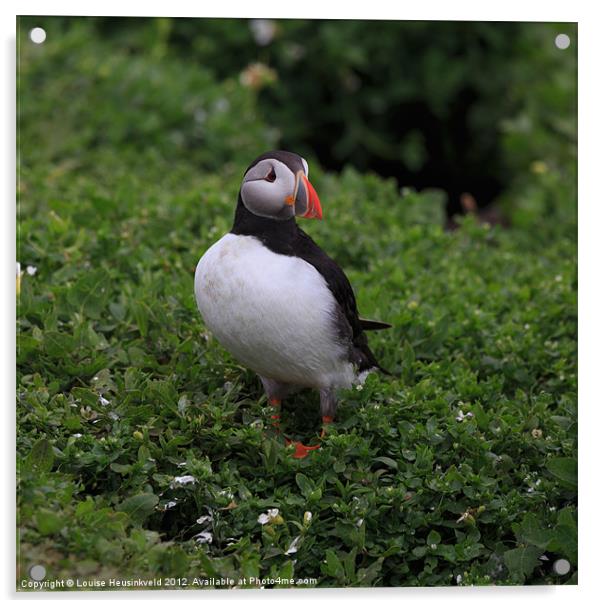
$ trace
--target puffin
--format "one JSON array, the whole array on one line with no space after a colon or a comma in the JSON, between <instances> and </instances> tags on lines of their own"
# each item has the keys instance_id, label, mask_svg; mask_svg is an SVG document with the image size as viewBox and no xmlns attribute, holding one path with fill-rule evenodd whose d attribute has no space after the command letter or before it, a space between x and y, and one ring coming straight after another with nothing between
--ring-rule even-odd
<instances>
[{"instance_id":1,"label":"puffin","mask_svg":"<svg viewBox=\"0 0 602 608\"><path fill-rule=\"evenodd\" d=\"M319 197L308 178L309 170L307 161L296 153L278 150L261 154L246 169L239 192L232 229L202 255L196 268L194 282L196 303L206 326L221 345L237 360L259 376L272 410L271 425L278 434L282 399L299 389L308 388L319 391L323 435L337 412L337 390L362 384L369 372L378 371L389 374L378 362L369 347L365 331L390 328L390 324L360 317L352 287L343 270L297 225L296 218L322 219L322 209ZM295 446L294 458L303 458L321 445L308 445L284 438Z\"/></svg>"}]
</instances>

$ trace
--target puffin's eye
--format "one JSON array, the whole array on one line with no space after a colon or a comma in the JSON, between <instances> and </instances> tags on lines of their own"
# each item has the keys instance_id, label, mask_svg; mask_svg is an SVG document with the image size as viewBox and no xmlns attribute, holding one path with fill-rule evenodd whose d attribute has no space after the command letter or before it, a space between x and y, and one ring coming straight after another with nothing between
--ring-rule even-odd
<instances>
[{"instance_id":1,"label":"puffin's eye","mask_svg":"<svg viewBox=\"0 0 602 608\"><path fill-rule=\"evenodd\" d=\"M272 167L269 172L264 179L269 182L274 182L276 179L276 173L273 167Z\"/></svg>"}]
</instances>

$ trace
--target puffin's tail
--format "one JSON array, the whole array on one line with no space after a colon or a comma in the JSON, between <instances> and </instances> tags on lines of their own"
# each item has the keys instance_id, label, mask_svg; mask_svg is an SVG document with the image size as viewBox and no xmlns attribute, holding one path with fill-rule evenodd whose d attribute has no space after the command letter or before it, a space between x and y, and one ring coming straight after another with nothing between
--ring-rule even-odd
<instances>
[{"instance_id":1,"label":"puffin's tail","mask_svg":"<svg viewBox=\"0 0 602 608\"><path fill-rule=\"evenodd\" d=\"M392 325L388 323L374 320L360 318L360 322L363 330L366 331L377 331L392 328ZM385 375L393 377L394 375L386 369L381 366L377 361L375 369L376 369Z\"/></svg>"},{"instance_id":2,"label":"puffin's tail","mask_svg":"<svg viewBox=\"0 0 602 608\"><path fill-rule=\"evenodd\" d=\"M393 326L387 323L368 319L361 318L359 319L362 330L367 331L374 331L391 328Z\"/></svg>"}]
</instances>

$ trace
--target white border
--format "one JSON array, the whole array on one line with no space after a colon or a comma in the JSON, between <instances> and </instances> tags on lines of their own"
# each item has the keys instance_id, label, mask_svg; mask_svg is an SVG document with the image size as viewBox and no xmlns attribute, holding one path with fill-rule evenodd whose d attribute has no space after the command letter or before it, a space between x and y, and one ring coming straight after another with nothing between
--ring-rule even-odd
<instances>
[{"instance_id":1,"label":"white border","mask_svg":"<svg viewBox=\"0 0 602 608\"><path fill-rule=\"evenodd\" d=\"M126 599L130 602L149 601L244 602L254 605L277 602L295 605L305 602L335 600L353 604L372 600L378 602L444 603L445 607L481 604L506 605L509 601L523 605L545 602L546 606L565 606L578 593L580 602L597 597L596 578L599 574L601 545L599 508L600 465L596 444L601 440L600 399L596 378L599 373L602 303L599 296L602 225L600 182L602 156L600 152L602 137L599 114L602 110L601 80L598 73L602 56L600 45L602 21L594 3L586 0L533 2L507 0L496 4L464 0L394 4L389 0L354 1L344 0L328 4L314 0L287 3L261 0L195 4L179 0L135 2L110 0L99 3L55 0L51 3L39 1L8 2L2 4L3 94L1 98L4 144L1 148L1 176L6 195L2 211L3 248L2 281L6 288L1 300L5 319L0 385L5 391L4 411L5 455L3 498L0 502L5 530L1 568L7 597L30 603L43 598L29 594L15 594L14 535L14 451L14 255L15 168L14 147L15 128L14 73L15 14L20 14L219 16L223 17L356 18L438 20L552 21L579 21L579 387L580 431L579 469L579 531L580 583L578 587L522 588L354 590L335 591L317 590L306 593L276 592L211 592L196 593L142 592L135 594L118 592L107 596L96 594L44 594L43 599L52 603L85 599L99 601Z\"/></svg>"},{"instance_id":2,"label":"white border","mask_svg":"<svg viewBox=\"0 0 602 608\"><path fill-rule=\"evenodd\" d=\"M19 14L37 14L145 16L149 15L182 17L193 16L216 17L232 17L261 16L277 18L301 18L316 17L334 19L398 19L443 20L576 21L579 2L565 2L557 0L549 0L544 3L508 0L496 6L474 0L457 0L453 3L442 0L394 4L385 0L375 0L368 2L349 0L328 3L317 0L305 0L301 2L285 2L274 0L255 0L251 2L236 1L195 3L183 0L171 0L167 2L152 0L142 3L114 0L83 3L74 0L34 1L15 2Z\"/></svg>"}]
</instances>

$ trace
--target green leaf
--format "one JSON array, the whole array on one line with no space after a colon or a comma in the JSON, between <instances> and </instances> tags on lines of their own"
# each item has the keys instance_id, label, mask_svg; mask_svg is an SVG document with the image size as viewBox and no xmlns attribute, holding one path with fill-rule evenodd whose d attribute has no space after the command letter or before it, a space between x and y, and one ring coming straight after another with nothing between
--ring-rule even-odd
<instances>
[{"instance_id":1,"label":"green leaf","mask_svg":"<svg viewBox=\"0 0 602 608\"><path fill-rule=\"evenodd\" d=\"M380 557L374 562L366 568L362 568L357 571L357 583L365 586L369 586L377 578L381 571L384 558Z\"/></svg>"},{"instance_id":2,"label":"green leaf","mask_svg":"<svg viewBox=\"0 0 602 608\"><path fill-rule=\"evenodd\" d=\"M539 559L542 553L539 548L530 546L509 550L504 553L504 561L511 575L516 578L522 581L532 573L535 568L540 564Z\"/></svg>"},{"instance_id":3,"label":"green leaf","mask_svg":"<svg viewBox=\"0 0 602 608\"><path fill-rule=\"evenodd\" d=\"M46 509L39 509L36 513L35 518L38 531L44 536L52 535L59 531L64 526L64 520L60 515L53 511Z\"/></svg>"},{"instance_id":4,"label":"green leaf","mask_svg":"<svg viewBox=\"0 0 602 608\"><path fill-rule=\"evenodd\" d=\"M135 301L130 304L130 309L134 316L136 325L141 335L144 337L148 334L148 329L149 309L144 303L139 301Z\"/></svg>"},{"instance_id":5,"label":"green leaf","mask_svg":"<svg viewBox=\"0 0 602 608\"><path fill-rule=\"evenodd\" d=\"M279 453L280 449L278 444L275 440L270 438L266 438L266 439L262 444L262 458L264 462L265 467L268 472L272 472L274 469L279 459Z\"/></svg>"},{"instance_id":6,"label":"green leaf","mask_svg":"<svg viewBox=\"0 0 602 608\"><path fill-rule=\"evenodd\" d=\"M74 355L74 351L76 348L76 343L74 338L70 335L53 331L44 332L44 348L47 355L56 359L67 358L72 358Z\"/></svg>"},{"instance_id":7,"label":"green leaf","mask_svg":"<svg viewBox=\"0 0 602 608\"><path fill-rule=\"evenodd\" d=\"M140 522L144 521L148 516L154 512L155 508L159 501L159 498L155 495L151 493L143 493L128 498L118 505L118 510L122 511L128 514L133 521Z\"/></svg>"},{"instance_id":8,"label":"green leaf","mask_svg":"<svg viewBox=\"0 0 602 608\"><path fill-rule=\"evenodd\" d=\"M94 502L92 498L88 496L86 500L78 503L75 512L77 517L83 516L94 511L95 506Z\"/></svg>"},{"instance_id":9,"label":"green leaf","mask_svg":"<svg viewBox=\"0 0 602 608\"><path fill-rule=\"evenodd\" d=\"M129 464L123 464L115 462L114 462L110 464L110 469L120 474L126 474L130 472L133 465Z\"/></svg>"},{"instance_id":10,"label":"green leaf","mask_svg":"<svg viewBox=\"0 0 602 608\"><path fill-rule=\"evenodd\" d=\"M553 538L553 534L552 530L545 529L541 528L539 521L535 515L529 512L523 519L520 525L516 526L516 531L517 541L527 544L533 545L543 550L547 548Z\"/></svg>"},{"instance_id":11,"label":"green leaf","mask_svg":"<svg viewBox=\"0 0 602 608\"><path fill-rule=\"evenodd\" d=\"M296 482L301 491L303 495L307 498L311 495L314 490L314 485L312 481L308 477L302 473L298 473L295 477Z\"/></svg>"},{"instance_id":12,"label":"green leaf","mask_svg":"<svg viewBox=\"0 0 602 608\"><path fill-rule=\"evenodd\" d=\"M566 484L572 487L577 487L578 474L577 469L577 462L575 458L569 457L558 457L548 460L547 465L546 465L548 469L553 475Z\"/></svg>"},{"instance_id":13,"label":"green leaf","mask_svg":"<svg viewBox=\"0 0 602 608\"><path fill-rule=\"evenodd\" d=\"M356 571L356 561L357 549L355 546L343 559L343 563L347 580L351 582L355 582L356 576L355 569Z\"/></svg>"},{"instance_id":14,"label":"green leaf","mask_svg":"<svg viewBox=\"0 0 602 608\"><path fill-rule=\"evenodd\" d=\"M326 564L323 565L326 574L332 577L339 579L343 579L345 574L343 565L337 555L331 548L326 551Z\"/></svg>"},{"instance_id":15,"label":"green leaf","mask_svg":"<svg viewBox=\"0 0 602 608\"><path fill-rule=\"evenodd\" d=\"M558 524L573 529L576 533L577 529L577 525L574 514L574 509L568 508L564 508L558 512Z\"/></svg>"},{"instance_id":16,"label":"green leaf","mask_svg":"<svg viewBox=\"0 0 602 608\"><path fill-rule=\"evenodd\" d=\"M67 300L71 306L82 314L94 319L98 319L101 315L108 303L110 292L111 279L109 274L104 268L98 268L80 276L77 281L70 289L67 294Z\"/></svg>"},{"instance_id":17,"label":"green leaf","mask_svg":"<svg viewBox=\"0 0 602 608\"><path fill-rule=\"evenodd\" d=\"M54 461L54 454L52 446L48 440L44 438L37 441L32 448L24 463L26 470L32 471L36 471L40 473L47 473L51 471Z\"/></svg>"},{"instance_id":18,"label":"green leaf","mask_svg":"<svg viewBox=\"0 0 602 608\"><path fill-rule=\"evenodd\" d=\"M212 560L207 556L205 552L201 550L198 553L198 558L201 564L202 568L202 573L207 576L212 577L219 577L220 575L219 571L215 566Z\"/></svg>"},{"instance_id":19,"label":"green leaf","mask_svg":"<svg viewBox=\"0 0 602 608\"><path fill-rule=\"evenodd\" d=\"M376 462L380 462L396 470L398 470L398 463L394 460L391 458L385 456L383 457L378 457L373 460Z\"/></svg>"},{"instance_id":20,"label":"green leaf","mask_svg":"<svg viewBox=\"0 0 602 608\"><path fill-rule=\"evenodd\" d=\"M434 551L434 553L453 563L455 563L457 559L456 551L454 545L444 544L439 544Z\"/></svg>"},{"instance_id":21,"label":"green leaf","mask_svg":"<svg viewBox=\"0 0 602 608\"><path fill-rule=\"evenodd\" d=\"M278 576L282 579L292 579L294 574L294 566L293 561L286 561L280 569ZM281 585L275 585L275 588L287 588L291 586L288 584Z\"/></svg>"},{"instance_id":22,"label":"green leaf","mask_svg":"<svg viewBox=\"0 0 602 608\"><path fill-rule=\"evenodd\" d=\"M415 557L420 558L424 557L426 555L427 551L427 547L424 545L420 545L418 546L417 546L412 549L412 553Z\"/></svg>"},{"instance_id":23,"label":"green leaf","mask_svg":"<svg viewBox=\"0 0 602 608\"><path fill-rule=\"evenodd\" d=\"M337 473L341 473L346 470L346 464L344 461L338 460L334 463L333 468L333 470Z\"/></svg>"},{"instance_id":24,"label":"green leaf","mask_svg":"<svg viewBox=\"0 0 602 608\"><path fill-rule=\"evenodd\" d=\"M577 526L572 509L568 508L563 508L558 514L557 524L553 531L554 535L553 543L551 544L550 549L563 555L574 565L577 560L578 536Z\"/></svg>"},{"instance_id":25,"label":"green leaf","mask_svg":"<svg viewBox=\"0 0 602 608\"><path fill-rule=\"evenodd\" d=\"M441 541L441 537L439 533L435 530L431 530L428 535L426 541L428 546L434 545L438 545Z\"/></svg>"},{"instance_id":26,"label":"green leaf","mask_svg":"<svg viewBox=\"0 0 602 608\"><path fill-rule=\"evenodd\" d=\"M310 502L315 502L319 501L322 497L322 492L321 488L316 488L316 489L309 493L307 497Z\"/></svg>"}]
</instances>

